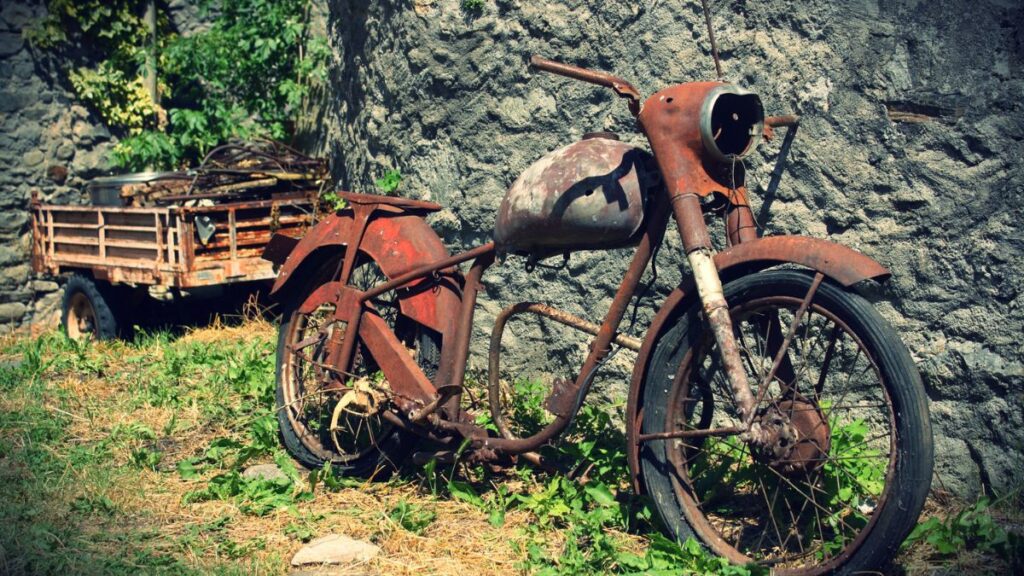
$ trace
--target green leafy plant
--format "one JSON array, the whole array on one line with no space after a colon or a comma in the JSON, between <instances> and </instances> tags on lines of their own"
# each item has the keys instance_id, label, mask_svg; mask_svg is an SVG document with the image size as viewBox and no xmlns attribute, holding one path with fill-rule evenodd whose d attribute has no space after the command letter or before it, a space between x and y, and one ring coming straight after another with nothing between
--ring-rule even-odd
<instances>
[{"instance_id":1,"label":"green leafy plant","mask_svg":"<svg viewBox=\"0 0 1024 576\"><path fill-rule=\"evenodd\" d=\"M145 3L139 0L47 0L47 15L25 33L34 46L55 55L64 65L70 85L80 99L90 106L120 139L109 159L114 166L130 169L169 168L198 161L215 146L235 138L265 137L285 140L293 133L295 120L312 86L324 78L329 50L324 39L311 34L307 16L310 0L205 0L201 6L216 16L208 28L185 37L175 34L162 11L157 17L156 39L153 43L142 16ZM159 98L158 103L144 85L147 63L155 65Z\"/></svg>"},{"instance_id":2,"label":"green leafy plant","mask_svg":"<svg viewBox=\"0 0 1024 576\"><path fill-rule=\"evenodd\" d=\"M435 512L426 508L422 505L412 504L402 499L387 512L386 517L392 522L413 534L420 535L434 522L437 516Z\"/></svg>"},{"instance_id":3,"label":"green leafy plant","mask_svg":"<svg viewBox=\"0 0 1024 576\"><path fill-rule=\"evenodd\" d=\"M982 552L992 552L1016 566L1024 566L1024 537L1008 531L995 522L990 512L993 502L989 497L983 497L976 502L945 518L932 517L918 524L904 543L904 549L921 542L925 543L935 550L940 557L948 557L966 550L976 550Z\"/></svg>"},{"instance_id":4,"label":"green leafy plant","mask_svg":"<svg viewBox=\"0 0 1024 576\"><path fill-rule=\"evenodd\" d=\"M336 212L347 207L347 202L334 191L330 191L323 193L320 197L321 203L327 208L325 209Z\"/></svg>"},{"instance_id":5,"label":"green leafy plant","mask_svg":"<svg viewBox=\"0 0 1024 576\"><path fill-rule=\"evenodd\" d=\"M396 170L389 170L380 178L375 181L375 184L379 191L385 195L394 195L401 184L402 176L399 170L395 169Z\"/></svg>"},{"instance_id":6,"label":"green leafy plant","mask_svg":"<svg viewBox=\"0 0 1024 576\"><path fill-rule=\"evenodd\" d=\"M461 5L462 10L466 12L473 12L478 13L482 11L486 4L486 0L462 0Z\"/></svg>"}]
</instances>

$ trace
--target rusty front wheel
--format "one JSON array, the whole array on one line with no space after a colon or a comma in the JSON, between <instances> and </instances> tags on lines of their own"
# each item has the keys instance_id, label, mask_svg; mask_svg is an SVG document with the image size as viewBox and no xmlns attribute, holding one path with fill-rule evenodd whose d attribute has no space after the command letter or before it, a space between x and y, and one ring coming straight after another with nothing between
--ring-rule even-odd
<instances>
[{"instance_id":1,"label":"rusty front wheel","mask_svg":"<svg viewBox=\"0 0 1024 576\"><path fill-rule=\"evenodd\" d=\"M751 441L737 434L652 440L641 445L643 479L666 525L680 541L692 536L713 552L737 564L757 563L779 574L826 574L876 570L892 556L914 525L929 489L932 466L932 440L923 386L907 350L889 326L864 299L827 281L817 290L785 353L778 355L793 318L812 285L811 275L795 270L775 270L744 277L725 285L741 355L758 399L757 421L771 440ZM685 312L658 340L643 393L643 434L713 429L729 430L741 424L713 343L696 306ZM783 360L771 383L761 386L777 357Z\"/></svg>"}]
</instances>

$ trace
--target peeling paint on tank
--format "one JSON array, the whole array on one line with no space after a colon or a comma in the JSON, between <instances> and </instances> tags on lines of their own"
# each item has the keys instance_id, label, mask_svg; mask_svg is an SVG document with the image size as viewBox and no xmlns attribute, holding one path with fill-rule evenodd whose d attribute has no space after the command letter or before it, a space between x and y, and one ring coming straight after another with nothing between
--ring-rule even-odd
<instances>
[{"instance_id":1,"label":"peeling paint on tank","mask_svg":"<svg viewBox=\"0 0 1024 576\"><path fill-rule=\"evenodd\" d=\"M499 251L526 253L543 256L566 250L603 248L628 245L641 225L649 182L654 181L647 173L652 160L649 154L631 145L605 138L590 138L548 153L525 170L510 188L500 206L495 231L495 239Z\"/></svg>"}]
</instances>

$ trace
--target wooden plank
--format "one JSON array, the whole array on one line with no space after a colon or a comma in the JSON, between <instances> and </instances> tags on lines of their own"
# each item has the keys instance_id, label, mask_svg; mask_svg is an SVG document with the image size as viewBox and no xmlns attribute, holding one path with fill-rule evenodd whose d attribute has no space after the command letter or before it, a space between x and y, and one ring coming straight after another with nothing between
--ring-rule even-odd
<instances>
[{"instance_id":1,"label":"wooden plank","mask_svg":"<svg viewBox=\"0 0 1024 576\"><path fill-rule=\"evenodd\" d=\"M96 237L81 237L59 236L55 236L51 238L55 244L68 245L100 246L100 239Z\"/></svg>"},{"instance_id":2,"label":"wooden plank","mask_svg":"<svg viewBox=\"0 0 1024 576\"><path fill-rule=\"evenodd\" d=\"M116 267L146 270L152 270L151 261L144 261L134 258L128 258L114 257L100 258L96 255L80 254L63 254L57 259L57 263L61 265L84 265L100 267Z\"/></svg>"},{"instance_id":3,"label":"wooden plank","mask_svg":"<svg viewBox=\"0 0 1024 576\"><path fill-rule=\"evenodd\" d=\"M165 247L162 235L160 229L161 223L159 215L154 215L154 230L158 252L158 262L166 261L164 255Z\"/></svg>"},{"instance_id":4,"label":"wooden plank","mask_svg":"<svg viewBox=\"0 0 1024 576\"><path fill-rule=\"evenodd\" d=\"M103 227L104 223L104 213L101 211L97 213L99 230L99 249L100 257L103 258L106 256L106 232Z\"/></svg>"},{"instance_id":5,"label":"wooden plank","mask_svg":"<svg viewBox=\"0 0 1024 576\"><path fill-rule=\"evenodd\" d=\"M49 249L48 251L51 258L53 257L55 249L54 240L53 215L51 210L47 210L45 211L47 218L47 234L49 241Z\"/></svg>"},{"instance_id":6,"label":"wooden plank","mask_svg":"<svg viewBox=\"0 0 1024 576\"><path fill-rule=\"evenodd\" d=\"M166 208L148 208L126 207L121 208L117 207L78 206L58 205L51 205L42 205L43 208L60 212L72 213L77 212L90 212L94 213L101 210L109 214L141 214L160 213L166 211Z\"/></svg>"},{"instance_id":7,"label":"wooden plank","mask_svg":"<svg viewBox=\"0 0 1024 576\"><path fill-rule=\"evenodd\" d=\"M100 224L85 224L65 222L54 222L54 228L73 229L96 230L100 228Z\"/></svg>"},{"instance_id":8,"label":"wooden plank","mask_svg":"<svg viewBox=\"0 0 1024 576\"><path fill-rule=\"evenodd\" d=\"M134 231L151 233L158 231L157 227L142 226L116 225L106 224L105 228L109 231ZM159 218L159 215L153 215L158 218Z\"/></svg>"},{"instance_id":9,"label":"wooden plank","mask_svg":"<svg viewBox=\"0 0 1024 576\"><path fill-rule=\"evenodd\" d=\"M228 213L230 247L231 259L233 261L237 259L237 240L236 219L235 221L236 211L232 208Z\"/></svg>"}]
</instances>

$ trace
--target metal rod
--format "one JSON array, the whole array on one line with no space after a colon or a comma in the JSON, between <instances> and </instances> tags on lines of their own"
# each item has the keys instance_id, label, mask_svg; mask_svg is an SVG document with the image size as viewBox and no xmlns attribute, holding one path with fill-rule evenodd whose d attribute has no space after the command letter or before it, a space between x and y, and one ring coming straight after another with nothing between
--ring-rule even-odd
<instances>
[{"instance_id":1,"label":"metal rod","mask_svg":"<svg viewBox=\"0 0 1024 576\"><path fill-rule=\"evenodd\" d=\"M450 257L440 261L422 265L383 284L377 286L363 293L359 302L365 302L386 292L400 287L409 282L432 272L439 271L449 267L457 265L494 251L494 243L490 242L470 250Z\"/></svg>"},{"instance_id":2,"label":"metal rod","mask_svg":"<svg viewBox=\"0 0 1024 576\"><path fill-rule=\"evenodd\" d=\"M741 427L724 427L720 428L689 430L684 430L646 434L642 434L637 437L637 442L642 443L647 441L683 438L722 436L728 436L737 435L746 431Z\"/></svg>"},{"instance_id":3,"label":"metal rod","mask_svg":"<svg viewBox=\"0 0 1024 576\"><path fill-rule=\"evenodd\" d=\"M717 77L720 82L723 78L717 45L712 25L710 12L708 7L707 0L701 0L703 10L710 41Z\"/></svg>"},{"instance_id":4,"label":"metal rod","mask_svg":"<svg viewBox=\"0 0 1024 576\"><path fill-rule=\"evenodd\" d=\"M775 355L771 369L761 383L755 407L763 400L769 385L774 378L781 364L810 304L824 277L823 273L819 272L815 274L811 286L794 316L787 334ZM752 415L747 415L748 422L752 420Z\"/></svg>"}]
</instances>

